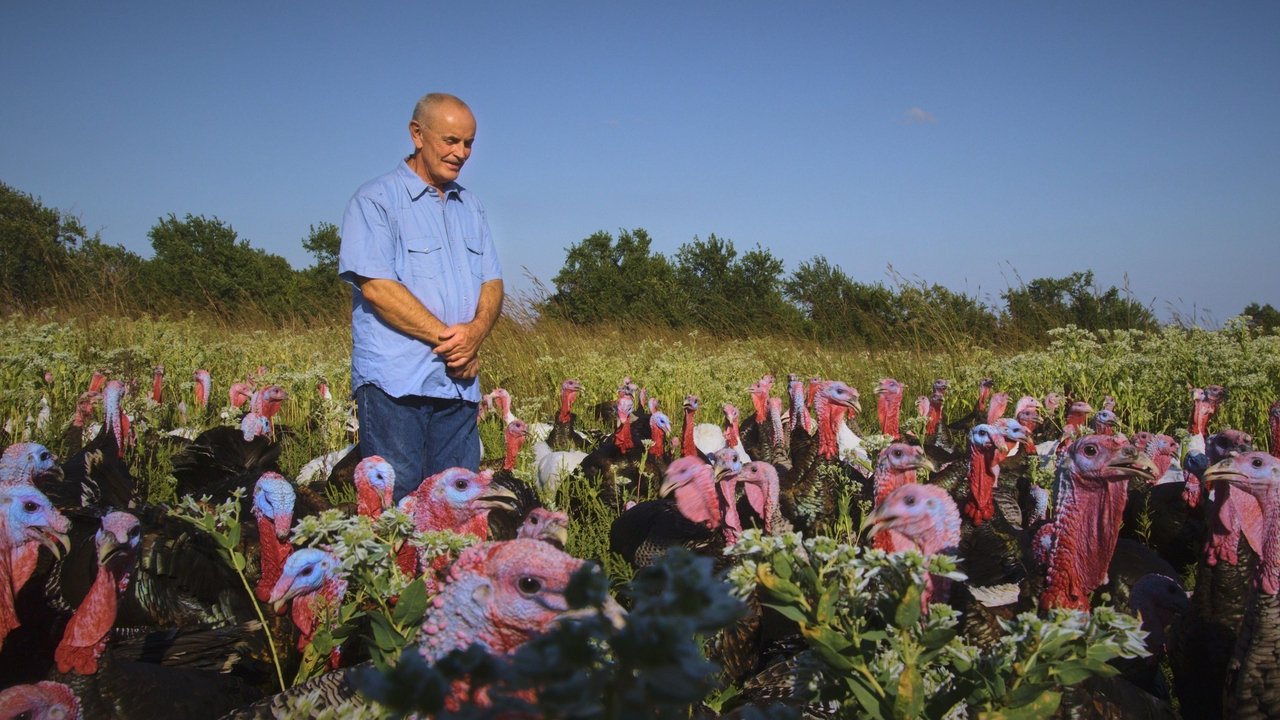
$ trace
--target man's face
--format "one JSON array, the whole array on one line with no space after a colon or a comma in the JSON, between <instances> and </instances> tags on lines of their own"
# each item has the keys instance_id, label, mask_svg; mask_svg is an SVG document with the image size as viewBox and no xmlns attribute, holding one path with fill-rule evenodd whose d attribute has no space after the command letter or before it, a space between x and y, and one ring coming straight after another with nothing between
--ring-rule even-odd
<instances>
[{"instance_id":1,"label":"man's face","mask_svg":"<svg viewBox=\"0 0 1280 720\"><path fill-rule=\"evenodd\" d=\"M476 120L466 107L450 104L445 104L436 108L422 123L416 120L410 122L410 128L415 146L418 150L416 168L428 183L440 191L445 184L456 180L462 167L470 155L476 131Z\"/></svg>"}]
</instances>

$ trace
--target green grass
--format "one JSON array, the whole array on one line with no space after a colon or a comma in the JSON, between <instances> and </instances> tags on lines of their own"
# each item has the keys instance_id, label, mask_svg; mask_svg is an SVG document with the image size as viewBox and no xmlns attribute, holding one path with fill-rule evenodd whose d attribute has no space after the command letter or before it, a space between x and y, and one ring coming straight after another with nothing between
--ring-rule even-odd
<instances>
[{"instance_id":1,"label":"green grass","mask_svg":"<svg viewBox=\"0 0 1280 720\"><path fill-rule=\"evenodd\" d=\"M1266 410L1280 394L1280 335L1261 335L1238 323L1216 332L1170 328L1154 333L1123 331L1095 334L1071 328L1057 331L1048 348L1006 355L981 347L930 352L928 348L875 352L769 338L720 338L663 330L587 329L560 324L503 321L483 348L482 389L503 385L513 394L513 412L527 420L548 420L555 410L560 380L575 376L585 385L578 407L581 421L591 426L589 407L613 397L621 377L630 376L656 396L668 414L677 411L686 393L698 394L702 401L701 421L720 422L719 405L732 401L749 413L748 386L767 371L784 381L787 372L841 379L863 390L863 428L875 428L873 387L880 377L893 376L907 384L903 421L914 415L911 402L939 376L952 380L947 414L965 412L975 400L978 379L989 376L1014 397L1058 391L1100 404L1104 395L1115 396L1124 427L1172 433L1185 426L1190 412L1190 388L1217 383L1230 392L1213 424L1249 431L1260 445L1267 445ZM177 424L177 400L194 409L192 370L206 367L214 378L212 409L206 418L188 416L188 423L202 427L234 420L221 417L228 386L265 366L263 381L281 384L291 393L277 420L293 430L281 458L285 472L296 472L308 459L347 445L350 334L347 326L242 329L189 317L177 320L96 318L56 322L13 316L0 325L0 420L6 445L26 435L61 451L61 433L94 369L105 368L112 377L139 381L126 403L129 411L160 431ZM154 364L166 367L165 404L156 409L145 402ZM502 455L501 427L486 423L481 432L490 459ZM142 473L163 476L165 459L158 454ZM315 387L322 379L328 381L335 401L323 402ZM34 427L44 397L51 417L43 428ZM159 476L152 485L161 496L167 483ZM43 382L44 371L53 373L53 384Z\"/></svg>"}]
</instances>

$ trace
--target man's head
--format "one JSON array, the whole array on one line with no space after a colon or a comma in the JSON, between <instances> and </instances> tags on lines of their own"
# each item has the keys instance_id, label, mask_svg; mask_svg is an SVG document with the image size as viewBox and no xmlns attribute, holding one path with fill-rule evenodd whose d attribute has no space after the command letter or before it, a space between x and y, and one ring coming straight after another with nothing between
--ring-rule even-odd
<instances>
[{"instance_id":1,"label":"man's head","mask_svg":"<svg viewBox=\"0 0 1280 720\"><path fill-rule=\"evenodd\" d=\"M417 152L408 161L411 168L430 185L441 191L446 184L456 180L464 163L469 158L476 131L476 121L468 106L456 96L439 93L425 95L417 104L408 127Z\"/></svg>"}]
</instances>

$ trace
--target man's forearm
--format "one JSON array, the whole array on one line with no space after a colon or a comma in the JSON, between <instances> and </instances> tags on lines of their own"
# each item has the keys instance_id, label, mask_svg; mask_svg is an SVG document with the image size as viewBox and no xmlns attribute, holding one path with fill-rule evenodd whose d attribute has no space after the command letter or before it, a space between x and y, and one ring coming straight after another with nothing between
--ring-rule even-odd
<instances>
[{"instance_id":1,"label":"man's forearm","mask_svg":"<svg viewBox=\"0 0 1280 720\"><path fill-rule=\"evenodd\" d=\"M446 326L437 318L402 284L393 280L378 278L361 279L358 285L365 299L383 321L397 330L434 346L440 344L440 335ZM481 298L483 302L484 293L482 288ZM502 301L499 297L499 309Z\"/></svg>"},{"instance_id":2,"label":"man's forearm","mask_svg":"<svg viewBox=\"0 0 1280 720\"><path fill-rule=\"evenodd\" d=\"M475 315L473 322L481 332L482 337L487 337L491 332L501 312L504 299L504 285L501 279L487 281L482 285Z\"/></svg>"}]
</instances>

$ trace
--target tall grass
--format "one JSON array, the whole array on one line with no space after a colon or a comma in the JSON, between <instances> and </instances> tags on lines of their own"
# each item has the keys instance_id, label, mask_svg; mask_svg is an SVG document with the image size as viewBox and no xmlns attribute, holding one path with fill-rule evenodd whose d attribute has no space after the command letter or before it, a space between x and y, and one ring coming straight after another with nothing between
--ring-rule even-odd
<instances>
[{"instance_id":1,"label":"tall grass","mask_svg":"<svg viewBox=\"0 0 1280 720\"><path fill-rule=\"evenodd\" d=\"M953 418L973 406L980 378L993 377L998 388L1014 396L1058 392L1099 405L1106 394L1115 397L1126 428L1170 432L1187 425L1191 388L1220 383L1230 392L1214 424L1243 429L1265 446L1267 408L1280 394L1280 335L1263 335L1236 321L1217 331L1169 328L1154 332L1124 331L1092 333L1072 328L1056 330L1048 347L1016 353L965 344L957 337L937 348L936 337L904 350L872 351L794 338L722 337L658 327L582 327L520 314L518 305L500 322L482 350L482 390L501 385L513 394L515 414L529 421L549 421L557 404L559 383L568 376L581 380L585 389L579 404L579 417L590 426L590 405L612 399L625 375L648 389L668 412L680 407L686 393L696 393L702 401L701 421L720 422L719 405L731 401L747 411L749 385L766 372L841 379L862 390L864 409L860 426L875 429L873 388L881 377L893 376L908 385L904 419L913 415L912 400L940 376L951 381L946 413ZM25 437L43 442L58 453L77 398L96 369L139 384L126 403L141 430L166 431L179 423L177 401L189 408L187 424L201 428L236 420L226 408L227 386L266 367L262 381L282 384L291 395L277 420L294 431L281 459L286 472L295 472L310 458L348 444L350 330L344 318L316 325L227 322L190 315L175 319L86 317L72 319L51 314L41 317L10 317L0 322L0 438L6 445ZM215 378L211 408L205 416L195 415L192 370L206 367ZM146 400L155 364L165 366L165 403L155 408ZM486 424L481 433L491 459L503 452L499 426ZM323 402L315 388L325 379L335 399ZM162 473L165 458L153 457L150 472ZM42 405L48 405L48 421L39 424Z\"/></svg>"}]
</instances>

